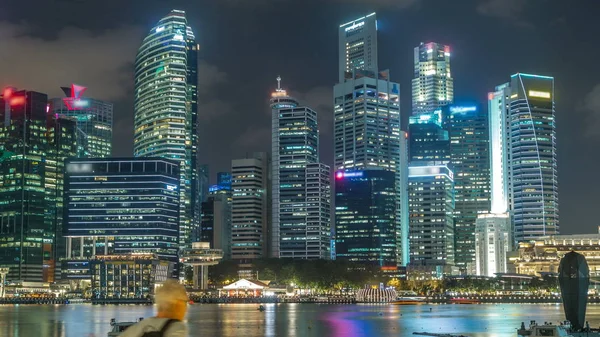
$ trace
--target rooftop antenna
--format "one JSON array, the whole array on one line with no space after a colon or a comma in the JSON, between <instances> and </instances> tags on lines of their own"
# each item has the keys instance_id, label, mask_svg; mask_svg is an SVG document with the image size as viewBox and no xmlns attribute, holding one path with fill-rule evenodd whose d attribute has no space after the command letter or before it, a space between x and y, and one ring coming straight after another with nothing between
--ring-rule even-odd
<instances>
[{"instance_id":1,"label":"rooftop antenna","mask_svg":"<svg viewBox=\"0 0 600 337\"><path fill-rule=\"evenodd\" d=\"M281 89L281 81L282 79L279 75L276 80L277 80L278 84L277 91L280 91Z\"/></svg>"}]
</instances>

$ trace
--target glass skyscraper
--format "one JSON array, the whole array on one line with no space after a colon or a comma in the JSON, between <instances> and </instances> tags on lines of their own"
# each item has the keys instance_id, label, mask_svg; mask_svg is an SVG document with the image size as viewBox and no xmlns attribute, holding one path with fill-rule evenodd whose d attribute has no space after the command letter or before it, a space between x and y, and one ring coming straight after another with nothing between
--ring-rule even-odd
<instances>
[{"instance_id":1,"label":"glass skyscraper","mask_svg":"<svg viewBox=\"0 0 600 337\"><path fill-rule=\"evenodd\" d=\"M134 156L139 157L160 157L175 160L180 164L181 179L180 204L181 211L180 220L180 244L189 246L199 225L199 194L197 152L197 75L198 49L192 29L188 26L184 11L173 10L153 27L143 41L138 51L135 64L134 139Z\"/></svg>"},{"instance_id":2,"label":"glass skyscraper","mask_svg":"<svg viewBox=\"0 0 600 337\"><path fill-rule=\"evenodd\" d=\"M77 127L77 157L84 158L101 158L111 156L112 146L113 112L113 105L110 103L85 97L83 95L87 88L74 84L69 88L63 87L66 97L62 98L54 98L49 101L51 112L61 117L75 120Z\"/></svg>"},{"instance_id":3,"label":"glass skyscraper","mask_svg":"<svg viewBox=\"0 0 600 337\"><path fill-rule=\"evenodd\" d=\"M452 103L454 98L453 79L451 74L450 61L450 46L432 42L428 43L422 43L414 49L414 76L412 82L412 114L419 114L425 112L431 112L441 107Z\"/></svg>"},{"instance_id":4,"label":"glass skyscraper","mask_svg":"<svg viewBox=\"0 0 600 337\"><path fill-rule=\"evenodd\" d=\"M6 88L0 96L0 266L11 268L7 279L17 281L54 282L56 262L63 254L59 244L61 239L63 178L63 163L65 158L76 155L75 126L73 122L48 113L48 95L36 92Z\"/></svg>"},{"instance_id":5,"label":"glass skyscraper","mask_svg":"<svg viewBox=\"0 0 600 337\"><path fill-rule=\"evenodd\" d=\"M278 87L271 97L272 121L272 211L271 256L279 258L311 259L330 258L330 236L331 231L330 216L330 190L329 167L319 163L319 132L317 122L317 112L305 106L301 106L280 87L280 78L278 78Z\"/></svg>"},{"instance_id":6,"label":"glass skyscraper","mask_svg":"<svg viewBox=\"0 0 600 337\"><path fill-rule=\"evenodd\" d=\"M509 155L508 159L509 175L509 198L514 228L514 237L516 241L531 240L541 236L559 234L558 188L557 173L556 136L555 106L554 101L554 77L518 73L511 76L508 115L508 123Z\"/></svg>"},{"instance_id":7,"label":"glass skyscraper","mask_svg":"<svg viewBox=\"0 0 600 337\"><path fill-rule=\"evenodd\" d=\"M454 216L455 234L455 265L464 272L474 269L475 255L475 225L478 215L487 212L490 207L490 198L489 149L488 117L487 112L474 105L450 105L443 108L446 116L446 122L450 140L449 144L451 168L454 172L455 210Z\"/></svg>"},{"instance_id":8,"label":"glass skyscraper","mask_svg":"<svg viewBox=\"0 0 600 337\"><path fill-rule=\"evenodd\" d=\"M109 159L70 159L66 161L65 193L66 217L64 232L67 239L68 258L90 258L96 255L142 253L153 253L163 260L178 262L179 180L180 173L177 161L158 158L113 158Z\"/></svg>"},{"instance_id":9,"label":"glass skyscraper","mask_svg":"<svg viewBox=\"0 0 600 337\"><path fill-rule=\"evenodd\" d=\"M393 268L398 266L397 246L397 225L396 210L397 206L396 187L396 173L392 171L380 170L357 170L353 171L339 171L335 173L336 189L336 240L335 244L336 252L336 259L343 259L362 264L373 264L383 268Z\"/></svg>"},{"instance_id":10,"label":"glass skyscraper","mask_svg":"<svg viewBox=\"0 0 600 337\"><path fill-rule=\"evenodd\" d=\"M377 65L377 32L376 15L373 13L342 25L339 30L340 82L334 86L334 164L337 175L349 171L360 171L369 176L369 170L393 172L396 204L393 214L396 227L394 240L396 249L393 255L397 258L398 266L402 264L402 245L401 224L402 200L406 193L402 186L402 175L407 172L401 168L402 156L402 142L401 137L405 136L400 129L399 83L389 81L389 71L379 71ZM352 209L341 210L338 205L358 206L345 198L353 198L347 194L341 194L337 192L343 180L335 178L336 190L336 224L335 237L337 250L344 249L340 244L352 245L353 235L349 235L346 229L337 229L341 225L338 219L342 214L353 213ZM353 256L351 251L336 257L353 260L360 259L362 252L355 251L359 255Z\"/></svg>"},{"instance_id":11,"label":"glass skyscraper","mask_svg":"<svg viewBox=\"0 0 600 337\"><path fill-rule=\"evenodd\" d=\"M408 128L409 138L409 161L412 163L428 163L447 164L450 160L450 137L441 108L432 112L424 113L417 115L410 116Z\"/></svg>"}]
</instances>

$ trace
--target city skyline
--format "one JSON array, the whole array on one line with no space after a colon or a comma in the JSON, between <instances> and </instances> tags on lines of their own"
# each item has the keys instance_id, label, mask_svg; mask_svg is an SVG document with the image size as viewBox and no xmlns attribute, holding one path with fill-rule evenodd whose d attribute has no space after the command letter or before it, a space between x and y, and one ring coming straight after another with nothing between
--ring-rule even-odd
<instances>
[{"instance_id":1,"label":"city skyline","mask_svg":"<svg viewBox=\"0 0 600 337\"><path fill-rule=\"evenodd\" d=\"M484 63L476 61L478 53L471 49L470 54L466 48L467 42L477 44L477 39L470 40L466 33L464 40L458 39L456 33L443 34L431 29L421 32L417 29L419 37L410 37L410 43L400 43L402 56L390 64L393 80L401 82L402 115L406 118L408 111L405 107L408 100L409 86L405 85L410 79L405 70L398 72L394 71L399 65L401 69L410 68L412 62L406 62L407 56L411 58L411 49L421 41L425 42L434 41L450 45L453 53L452 67L455 84L455 102L465 98L472 98L484 104L486 92L493 90L494 86L505 81L506 77L516 71L524 71L529 73L553 75L556 79L557 92L565 92L573 79L566 75L559 63L542 65L537 65L540 59L534 62L528 57L521 56L513 57L513 63L508 66L504 63L495 69L498 56L493 54L493 50L486 53L490 56ZM561 99L557 100L558 136L558 154L561 165L560 171L561 201L561 214L562 222L566 225L562 229L562 233L586 232L594 227L592 206L596 198L585 195L585 191L579 196L575 194L586 183L580 180L594 164L586 164L589 158L574 157L575 149L583 151L588 147L593 148L593 143L583 136L584 118L577 118L567 119L567 111L577 110L579 105L584 104L585 94L590 91L595 83L591 82L584 75L584 80L577 82L574 86L579 90L571 89L571 97L565 93L561 95ZM248 115L257 117L256 122L246 125L247 130L240 130L238 126L233 126L231 131L223 132L224 128L218 127L220 118L225 116L212 116L213 120L205 121L203 128L206 132L207 126L227 135L227 139L223 146L216 147L218 152L225 153L227 158L215 154L213 150L207 150L214 142L225 138L212 138L210 133L201 134L201 142L200 157L202 163L210 163L213 172L225 169L227 165L222 163L233 158L240 157L241 152L248 152L252 150L261 150L268 147L268 141L263 140L263 128L269 129L269 125L259 111L257 101L253 100L251 111ZM299 98L310 96L307 100L308 105L320 112L325 110L318 105L326 104L332 95L325 95L324 103L313 97L318 96L317 89L321 86L329 86L335 82L335 68L327 66L328 80L316 79L311 79L312 84L307 84L307 79L286 73L290 70L282 69L282 64L275 64L287 81L289 88L298 88L300 92ZM392 30L393 24L391 19L394 15L403 16L410 11L419 15L425 10L418 7L387 12L378 11L378 18L380 22L380 40L384 39L388 41L399 34L400 30ZM123 136L124 130L129 131L123 121L123 112L131 109L131 105L126 104L122 101L115 100L115 112L116 126L114 144L118 144L115 155L127 155L131 149L126 149ZM323 44L330 44L334 42L329 38L336 35L335 27L351 18L361 16L371 11L365 10L353 10L350 5L346 13L338 14L343 17L328 17L328 24L318 25L323 33ZM216 37L209 38L207 32L201 29L198 34L201 45L206 41L201 51L200 59L209 62L214 62L214 53L219 54L218 50L213 52L215 41L212 42L213 51L207 48ZM323 131L325 139L321 141L323 159L327 162L331 160L331 134L331 129L326 127L332 123L319 123L324 126ZM132 20L138 25L141 20L148 28L157 17L164 16L164 12L154 8L145 14L146 18L138 17ZM271 80L258 88L262 92L269 92L273 87L272 78L278 74L277 70L271 69L273 71L263 75ZM388 50L392 49L380 41L381 49L380 54L385 57L386 61L379 61L380 64L388 64L387 60L398 55ZM73 79L73 82L86 84L95 91L106 93L106 89L102 90L99 86L94 87L94 79L86 80ZM217 75L222 75L223 70L230 76L234 76L236 69L221 65L211 69L217 71ZM196 17L190 20L192 27L199 26L206 28L212 22L204 22ZM35 87L35 82L30 85L22 85L18 87L43 91ZM196 12L183 5L182 9L186 9L190 15L197 16ZM508 25L510 29L519 30L508 23L497 18L501 24ZM101 93L95 96L106 101L112 95L105 96ZM472 4L471 10L474 14L478 13L476 9L480 4ZM471 78L477 68L481 78L475 79ZM475 63L471 69L465 69L465 63ZM14 84L18 79L13 80L7 76L8 83L2 84ZM285 59L287 55L279 53L278 58ZM521 20L526 16L526 9L523 9ZM239 139L249 140L244 144L240 143ZM55 83L56 88L66 82ZM573 135L568 134L573 129L577 131ZM569 12L564 14L569 22ZM50 92L50 96L59 96L53 92ZM485 64L490 68L480 68ZM209 114L219 114L215 110ZM226 114L228 108L221 110ZM237 77L232 77L228 82L232 81ZM266 104L262 100L263 110ZM548 52L549 48L541 48ZM330 49L327 53L334 54ZM579 98L574 97L575 91ZM586 87L580 82L587 83ZM525 31L526 35L532 32ZM318 65L319 68L327 65ZM256 130L250 133L245 131ZM320 116L329 114L321 113ZM526 52L520 55L528 55ZM217 82L217 88L221 85ZM422 7L428 6L423 3ZM536 57L532 54L531 59ZM243 119L240 124L244 124ZM323 63L332 63L329 61Z\"/></svg>"}]
</instances>

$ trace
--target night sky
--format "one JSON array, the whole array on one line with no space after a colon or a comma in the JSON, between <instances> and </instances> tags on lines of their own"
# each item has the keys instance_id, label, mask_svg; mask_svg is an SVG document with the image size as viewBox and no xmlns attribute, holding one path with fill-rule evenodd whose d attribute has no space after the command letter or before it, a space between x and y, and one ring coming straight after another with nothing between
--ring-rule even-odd
<instances>
[{"instance_id":1,"label":"night sky","mask_svg":"<svg viewBox=\"0 0 600 337\"><path fill-rule=\"evenodd\" d=\"M212 182L217 171L229 170L231 160L249 152L270 150L270 111L267 98L276 85L276 77L281 74L283 86L304 103L318 110L321 133L321 159L329 165L332 161L332 88L337 79L337 38L338 25L376 10L379 23L379 67L390 69L391 79L400 83L403 121L407 121L410 111L413 48L421 42L433 41L451 45L456 102L473 101L485 103L487 91L509 80L511 73L522 72L555 76L558 127L559 193L561 232L566 234L597 232L600 181L598 177L600 136L600 25L597 20L600 4L598 0L249 0L195 0L181 1L147 0L15 0L0 2L0 86L10 85L47 93L52 97L63 95L59 88L74 82L88 87L87 96L115 102L113 152L114 156L131 156L133 133L133 64L137 49L150 28L173 8L185 10L200 47L199 89L200 141L201 162L210 164Z\"/></svg>"}]
</instances>

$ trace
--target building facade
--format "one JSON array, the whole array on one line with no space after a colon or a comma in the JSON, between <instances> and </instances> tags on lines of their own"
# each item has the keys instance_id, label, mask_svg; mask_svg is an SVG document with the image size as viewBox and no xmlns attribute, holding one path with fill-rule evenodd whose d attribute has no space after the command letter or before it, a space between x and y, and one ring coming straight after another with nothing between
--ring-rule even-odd
<instances>
[{"instance_id":1,"label":"building facade","mask_svg":"<svg viewBox=\"0 0 600 337\"><path fill-rule=\"evenodd\" d=\"M223 258L228 259L231 255L231 195L220 193L221 194L210 195L206 201L202 203L201 216L201 233L199 242L209 243L209 248L214 249L220 249L223 253Z\"/></svg>"},{"instance_id":2,"label":"building facade","mask_svg":"<svg viewBox=\"0 0 600 337\"><path fill-rule=\"evenodd\" d=\"M444 108L448 133L450 139L449 148L451 168L454 172L455 208L454 218L455 232L455 265L464 272L472 270L475 263L476 248L475 239L475 228L478 215L489 212L490 206L490 187L488 114L477 106L478 105L450 105Z\"/></svg>"},{"instance_id":3,"label":"building facade","mask_svg":"<svg viewBox=\"0 0 600 337\"><path fill-rule=\"evenodd\" d=\"M410 266L414 268L426 267L433 277L440 277L444 274L452 273L452 268L455 264L455 235L453 214L455 209L454 200L454 175L447 165L427 165L411 164L409 167L408 182L410 221L409 227L410 255Z\"/></svg>"},{"instance_id":4,"label":"building facade","mask_svg":"<svg viewBox=\"0 0 600 337\"><path fill-rule=\"evenodd\" d=\"M451 158L450 151L450 137L442 110L439 109L432 112L423 113L409 117L408 134L409 132L409 163L422 163L448 164Z\"/></svg>"},{"instance_id":5,"label":"building facade","mask_svg":"<svg viewBox=\"0 0 600 337\"><path fill-rule=\"evenodd\" d=\"M301 106L280 87L281 78L278 78L278 87L271 97L272 121L272 203L271 256L279 258L310 259L329 258L331 229L330 218L330 190L329 167L319 163L319 133L317 121L317 112L307 106Z\"/></svg>"},{"instance_id":6,"label":"building facade","mask_svg":"<svg viewBox=\"0 0 600 337\"><path fill-rule=\"evenodd\" d=\"M497 214L482 214L477 218L475 228L475 275L494 277L496 273L508 273L507 258L507 252L512 251L512 233L510 223L509 215L505 212L503 215Z\"/></svg>"},{"instance_id":7,"label":"building facade","mask_svg":"<svg viewBox=\"0 0 600 337\"><path fill-rule=\"evenodd\" d=\"M556 235L540 237L529 242L520 242L518 246L518 254L509 258L509 262L518 274L543 276L545 274L557 274L561 258L569 252L574 251L585 256L588 264L591 279L600 277L600 234L595 234L560 235Z\"/></svg>"},{"instance_id":8,"label":"building facade","mask_svg":"<svg viewBox=\"0 0 600 337\"><path fill-rule=\"evenodd\" d=\"M173 10L153 27L143 41L138 51L135 64L134 137L134 156L139 157L160 157L177 161L180 166L180 218L180 246L190 246L199 225L198 202L199 194L197 152L197 75L198 49L193 31L188 25L184 11Z\"/></svg>"},{"instance_id":9,"label":"building facade","mask_svg":"<svg viewBox=\"0 0 600 337\"><path fill-rule=\"evenodd\" d=\"M179 167L176 161L158 158L113 158L109 159L71 159L66 161L65 196L65 222L64 234L67 239L67 258L91 258L97 255L119 255L137 253L154 253L158 258L176 263L177 259L179 232L178 228L179 220Z\"/></svg>"},{"instance_id":10,"label":"building facade","mask_svg":"<svg viewBox=\"0 0 600 337\"><path fill-rule=\"evenodd\" d=\"M56 262L62 251L57 245L60 235L62 215L63 160L76 154L75 126L73 122L48 113L48 95L31 91L6 88L0 96L0 267L10 267L6 280L28 282L53 282L56 269Z\"/></svg>"},{"instance_id":11,"label":"building facade","mask_svg":"<svg viewBox=\"0 0 600 337\"><path fill-rule=\"evenodd\" d=\"M102 101L82 96L87 88L72 83L71 88L65 87L60 88L65 92L66 97L62 98L54 98L49 100L50 111L54 114L67 119L72 119L76 121L77 129L77 157L84 158L99 158L110 157L112 150L113 108L112 103Z\"/></svg>"},{"instance_id":12,"label":"building facade","mask_svg":"<svg viewBox=\"0 0 600 337\"><path fill-rule=\"evenodd\" d=\"M556 127L554 95L554 81L551 77L518 73L511 76L508 118L509 155L508 159L509 171L509 197L514 229L514 237L517 242L531 240L541 236L559 234L558 187L557 172Z\"/></svg>"},{"instance_id":13,"label":"building facade","mask_svg":"<svg viewBox=\"0 0 600 337\"><path fill-rule=\"evenodd\" d=\"M243 159L236 159L232 161L232 177L231 236L231 258L243 262L248 262L254 259L268 257L269 232L270 226L270 202L269 191L270 165L268 153L255 153Z\"/></svg>"},{"instance_id":14,"label":"building facade","mask_svg":"<svg viewBox=\"0 0 600 337\"><path fill-rule=\"evenodd\" d=\"M422 43L414 49L414 77L412 81L412 113L417 114L434 111L446 105L453 103L454 98L453 79L451 74L450 61L450 46L433 42L428 43Z\"/></svg>"},{"instance_id":15,"label":"building facade","mask_svg":"<svg viewBox=\"0 0 600 337\"><path fill-rule=\"evenodd\" d=\"M336 259L343 259L362 264L373 264L383 268L393 268L398 266L397 247L397 230L396 209L397 205L396 190L396 175L394 171L378 170L358 170L354 171L340 170L335 173L336 189L336 211L335 245L336 251Z\"/></svg>"},{"instance_id":16,"label":"building facade","mask_svg":"<svg viewBox=\"0 0 600 337\"><path fill-rule=\"evenodd\" d=\"M343 83L346 77L347 73L351 73L355 70L365 70L376 73L378 69L377 40L377 24L376 13L372 13L365 16L340 25L339 30L339 83Z\"/></svg>"}]
</instances>

